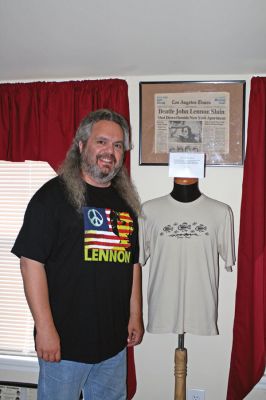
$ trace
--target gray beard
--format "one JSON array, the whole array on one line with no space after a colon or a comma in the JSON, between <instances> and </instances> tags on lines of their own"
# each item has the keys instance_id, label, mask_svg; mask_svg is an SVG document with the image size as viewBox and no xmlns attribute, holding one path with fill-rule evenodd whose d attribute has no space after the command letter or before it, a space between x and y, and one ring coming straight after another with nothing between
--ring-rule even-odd
<instances>
[{"instance_id":1,"label":"gray beard","mask_svg":"<svg viewBox=\"0 0 266 400\"><path fill-rule=\"evenodd\" d=\"M91 165L85 164L85 166L82 162L82 171L92 177L96 182L104 184L109 182L116 176L119 171L121 167L122 166L118 166L111 171L112 172L106 173L102 172L97 165Z\"/></svg>"},{"instance_id":2,"label":"gray beard","mask_svg":"<svg viewBox=\"0 0 266 400\"><path fill-rule=\"evenodd\" d=\"M97 164L93 164L89 162L87 158L82 155L81 166L82 171L90 176L97 182L101 184L104 184L110 182L117 174L121 168L122 166L123 161L121 160L120 164L117 165L113 170L108 173L103 172L98 166Z\"/></svg>"}]
</instances>

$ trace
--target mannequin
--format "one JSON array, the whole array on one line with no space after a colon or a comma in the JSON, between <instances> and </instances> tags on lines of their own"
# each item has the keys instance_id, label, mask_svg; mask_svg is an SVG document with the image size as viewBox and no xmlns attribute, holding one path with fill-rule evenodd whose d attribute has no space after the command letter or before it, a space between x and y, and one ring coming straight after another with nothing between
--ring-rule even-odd
<instances>
[{"instance_id":1,"label":"mannequin","mask_svg":"<svg viewBox=\"0 0 266 400\"><path fill-rule=\"evenodd\" d=\"M172 197L176 200L180 202L185 202L183 203L191 202L195 200L201 196L201 193L198 187L198 178L185 178L175 177L174 180L174 186L172 192L170 193ZM184 349L184 334L180 334L179 337L179 348Z\"/></svg>"},{"instance_id":2,"label":"mannequin","mask_svg":"<svg viewBox=\"0 0 266 400\"><path fill-rule=\"evenodd\" d=\"M178 347L175 351L175 400L185 400L186 396L186 378L187 366L186 368L187 360L187 350L184 346L184 333L178 335ZM170 193L171 197L177 201L185 203L191 202L195 200L201 196L201 193L198 187L198 178L180 178L176 177L174 180L174 186L172 192Z\"/></svg>"},{"instance_id":3,"label":"mannequin","mask_svg":"<svg viewBox=\"0 0 266 400\"><path fill-rule=\"evenodd\" d=\"M224 261L225 269L229 270L235 261L234 249L233 216L230 207L226 204L211 198L200 192L197 178L185 178L175 177L172 192L166 195L146 201L142 206L142 215L139 219L140 262L143 267L149 259L148 312L147 332L157 334L173 333L178 335L178 347L175 352L175 374L176 378L175 395L175 400L185 400L186 392L185 388L186 368L186 350L184 346L184 339L185 333L197 335L215 335L219 333L217 324L218 312L218 295L219 255Z\"/></svg>"}]
</instances>

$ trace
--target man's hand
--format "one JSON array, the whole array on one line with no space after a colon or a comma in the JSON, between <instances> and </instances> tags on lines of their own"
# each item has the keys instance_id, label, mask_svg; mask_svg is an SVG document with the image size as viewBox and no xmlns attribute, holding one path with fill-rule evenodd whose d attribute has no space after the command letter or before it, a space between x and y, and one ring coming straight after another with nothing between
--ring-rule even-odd
<instances>
[{"instance_id":1,"label":"man's hand","mask_svg":"<svg viewBox=\"0 0 266 400\"><path fill-rule=\"evenodd\" d=\"M46 327L42 329L37 329L36 340L36 350L38 357L46 361L55 362L59 362L61 358L60 343L60 339L58 334L54 326Z\"/></svg>"},{"instance_id":2,"label":"man's hand","mask_svg":"<svg viewBox=\"0 0 266 400\"><path fill-rule=\"evenodd\" d=\"M143 338L144 332L144 328L142 316L132 315L131 314L128 326L128 347L131 347L140 344Z\"/></svg>"}]
</instances>

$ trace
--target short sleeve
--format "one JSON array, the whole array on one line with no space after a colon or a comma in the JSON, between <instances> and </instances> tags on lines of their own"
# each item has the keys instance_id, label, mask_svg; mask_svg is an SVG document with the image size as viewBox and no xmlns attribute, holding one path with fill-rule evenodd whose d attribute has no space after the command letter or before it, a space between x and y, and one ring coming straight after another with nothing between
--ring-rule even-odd
<instances>
[{"instance_id":1,"label":"short sleeve","mask_svg":"<svg viewBox=\"0 0 266 400\"><path fill-rule=\"evenodd\" d=\"M45 264L48 258L51 253L53 244L55 239L55 219L52 210L40 201L33 197L29 203L25 213L23 224L11 251L14 254L19 257L23 256L28 258Z\"/></svg>"},{"instance_id":2,"label":"short sleeve","mask_svg":"<svg viewBox=\"0 0 266 400\"><path fill-rule=\"evenodd\" d=\"M226 206L224 220L219 229L218 238L218 245L219 253L225 263L225 267L228 271L235 263L235 250L234 233L233 214L231 208L228 206Z\"/></svg>"}]
</instances>

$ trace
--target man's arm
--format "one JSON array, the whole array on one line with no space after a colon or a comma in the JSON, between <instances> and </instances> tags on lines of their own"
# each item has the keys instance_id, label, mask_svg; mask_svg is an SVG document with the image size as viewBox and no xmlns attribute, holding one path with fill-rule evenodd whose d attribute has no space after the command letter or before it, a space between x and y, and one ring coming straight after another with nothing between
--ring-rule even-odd
<instances>
[{"instance_id":1,"label":"man's arm","mask_svg":"<svg viewBox=\"0 0 266 400\"><path fill-rule=\"evenodd\" d=\"M142 307L142 273L140 264L134 264L133 269L133 280L131 296L130 303L130 317L128 327L128 346L133 346L139 344L142 340L144 332L143 322Z\"/></svg>"},{"instance_id":2,"label":"man's arm","mask_svg":"<svg viewBox=\"0 0 266 400\"><path fill-rule=\"evenodd\" d=\"M60 339L54 324L50 306L46 273L43 264L39 262L23 257L21 257L20 264L26 298L34 320L37 333L36 336L36 349L38 357L48 361L60 361L61 356L60 351Z\"/></svg>"}]
</instances>

